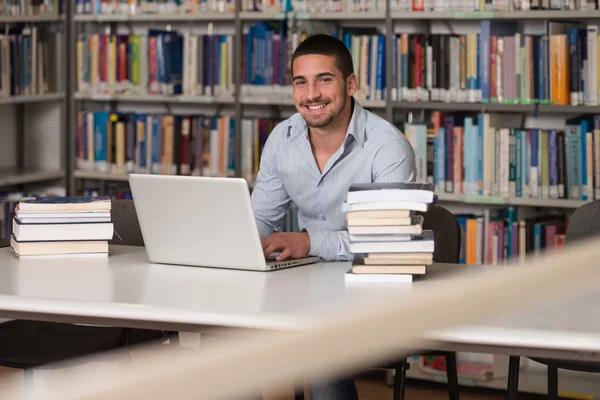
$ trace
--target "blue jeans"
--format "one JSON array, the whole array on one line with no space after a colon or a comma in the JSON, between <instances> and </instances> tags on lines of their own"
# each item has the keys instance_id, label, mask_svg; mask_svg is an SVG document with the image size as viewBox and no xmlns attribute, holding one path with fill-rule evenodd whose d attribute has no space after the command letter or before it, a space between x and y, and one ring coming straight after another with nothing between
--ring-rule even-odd
<instances>
[{"instance_id":1,"label":"blue jeans","mask_svg":"<svg viewBox=\"0 0 600 400\"><path fill-rule=\"evenodd\" d=\"M315 383L311 384L310 393L310 400L358 400L357 388L353 379L343 379L337 381L329 382Z\"/></svg>"}]
</instances>

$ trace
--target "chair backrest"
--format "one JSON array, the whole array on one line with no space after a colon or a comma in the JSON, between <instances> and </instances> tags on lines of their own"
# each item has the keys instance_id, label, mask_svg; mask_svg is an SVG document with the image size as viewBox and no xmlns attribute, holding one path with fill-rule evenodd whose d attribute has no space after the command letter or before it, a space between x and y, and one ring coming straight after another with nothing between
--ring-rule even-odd
<instances>
[{"instance_id":1,"label":"chair backrest","mask_svg":"<svg viewBox=\"0 0 600 400\"><path fill-rule=\"evenodd\" d=\"M565 238L565 245L574 243L578 241L600 235L600 201L596 200L583 205L574 211L568 223L568 226Z\"/></svg>"},{"instance_id":2,"label":"chair backrest","mask_svg":"<svg viewBox=\"0 0 600 400\"><path fill-rule=\"evenodd\" d=\"M123 199L113 199L111 203L111 219L114 225L114 229L115 233L112 240L108 243L117 245L144 246L144 243L138 219L133 200Z\"/></svg>"},{"instance_id":3,"label":"chair backrest","mask_svg":"<svg viewBox=\"0 0 600 400\"><path fill-rule=\"evenodd\" d=\"M458 263L460 258L461 240L461 232L460 225L455 215L443 207L437 205L433 205L425 212L416 213L424 216L423 229L432 230L434 234L435 247L433 257L433 262L448 263Z\"/></svg>"}]
</instances>

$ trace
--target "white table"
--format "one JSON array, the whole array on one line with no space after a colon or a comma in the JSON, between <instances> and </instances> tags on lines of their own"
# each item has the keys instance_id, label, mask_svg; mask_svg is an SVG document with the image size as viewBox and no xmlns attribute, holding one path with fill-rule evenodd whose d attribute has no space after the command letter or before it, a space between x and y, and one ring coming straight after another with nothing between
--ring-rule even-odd
<instances>
[{"instance_id":1,"label":"white table","mask_svg":"<svg viewBox=\"0 0 600 400\"><path fill-rule=\"evenodd\" d=\"M144 248L112 246L109 258L68 258L16 259L7 247L0 250L0 317L161 329L166 330L203 332L212 328L242 329L301 329L307 324L363 299L400 293L410 298L412 284L350 284L344 282L344 274L350 267L350 263L322 263L271 272L240 271L152 264L148 263ZM492 318L471 326L432 332L427 335L432 347L447 350L546 357L558 357L576 360L600 360L600 323L596 311L600 301L600 290L593 294L525 313L518 313L508 318ZM457 268L478 272L490 267L435 264L428 272L427 279L442 279Z\"/></svg>"}]
</instances>

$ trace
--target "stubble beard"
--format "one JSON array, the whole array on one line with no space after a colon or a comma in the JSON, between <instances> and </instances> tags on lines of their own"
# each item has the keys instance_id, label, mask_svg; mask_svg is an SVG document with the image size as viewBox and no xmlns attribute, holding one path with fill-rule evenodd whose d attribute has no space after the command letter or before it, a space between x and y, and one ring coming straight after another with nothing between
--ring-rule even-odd
<instances>
[{"instance_id":1,"label":"stubble beard","mask_svg":"<svg viewBox=\"0 0 600 400\"><path fill-rule=\"evenodd\" d=\"M307 123L309 127L318 129L323 128L327 126L341 113L345 106L347 98L343 97L343 102L338 112L334 114L334 110L332 110L324 116L323 120L312 120L309 118L304 118Z\"/></svg>"}]
</instances>

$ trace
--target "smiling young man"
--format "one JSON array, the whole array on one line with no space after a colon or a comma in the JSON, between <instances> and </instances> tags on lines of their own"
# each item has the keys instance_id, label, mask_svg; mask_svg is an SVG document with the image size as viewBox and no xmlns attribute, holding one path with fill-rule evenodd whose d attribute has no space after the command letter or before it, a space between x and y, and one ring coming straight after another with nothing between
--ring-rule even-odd
<instances>
[{"instance_id":1,"label":"smiling young man","mask_svg":"<svg viewBox=\"0 0 600 400\"><path fill-rule=\"evenodd\" d=\"M265 254L281 251L279 259L318 256L327 261L351 259L345 213L341 210L349 187L352 183L379 182L409 182L415 179L415 156L411 145L398 129L384 119L364 109L353 97L357 89L357 78L354 73L351 54L341 40L322 34L309 37L298 46L293 55L291 63L294 102L298 113L279 123L268 137L261 156L260 167L252 194L253 207ZM291 200L298 208L298 221L301 232L278 232Z\"/></svg>"},{"instance_id":2,"label":"smiling young man","mask_svg":"<svg viewBox=\"0 0 600 400\"><path fill-rule=\"evenodd\" d=\"M357 78L354 73L351 55L343 43L334 37L323 35L316 35L308 38L297 47L291 61L294 100L298 113L278 124L268 137L262 153L259 171L252 195L253 207L265 254L282 251L278 259L303 257L307 255L318 256L327 261L351 259L346 219L342 206L351 184L370 182L409 182L415 179L415 156L411 145L398 129L380 117L364 109L353 97L357 89ZM311 385L311 400L340 399L350 400L358 398L353 379L344 379L338 382ZM291 200L298 206L299 227L303 232L296 233L278 232Z\"/></svg>"}]
</instances>

